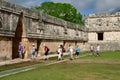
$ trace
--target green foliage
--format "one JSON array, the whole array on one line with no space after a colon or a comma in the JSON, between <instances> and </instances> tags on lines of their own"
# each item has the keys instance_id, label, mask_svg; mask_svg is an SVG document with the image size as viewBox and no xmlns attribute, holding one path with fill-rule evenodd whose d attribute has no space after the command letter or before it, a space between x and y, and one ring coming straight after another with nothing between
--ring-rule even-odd
<instances>
[{"instance_id":1,"label":"green foliage","mask_svg":"<svg viewBox=\"0 0 120 80\"><path fill-rule=\"evenodd\" d=\"M42 12L50 15L53 16L63 19L67 21L68 21L82 25L84 25L84 22L82 20L82 15L78 12L77 11L75 8L75 6L74 8L71 4L65 3L57 3L49 2L45 2L43 3L39 6L34 7L33 9L35 9Z\"/></svg>"}]
</instances>

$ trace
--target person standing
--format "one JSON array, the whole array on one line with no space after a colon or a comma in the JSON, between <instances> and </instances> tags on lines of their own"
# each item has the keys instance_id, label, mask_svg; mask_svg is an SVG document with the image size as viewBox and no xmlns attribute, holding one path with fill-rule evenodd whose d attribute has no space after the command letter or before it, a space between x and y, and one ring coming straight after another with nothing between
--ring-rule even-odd
<instances>
[{"instance_id":1,"label":"person standing","mask_svg":"<svg viewBox=\"0 0 120 80\"><path fill-rule=\"evenodd\" d=\"M24 59L26 54L26 50L25 45L23 48L22 59Z\"/></svg>"},{"instance_id":2,"label":"person standing","mask_svg":"<svg viewBox=\"0 0 120 80\"><path fill-rule=\"evenodd\" d=\"M18 48L19 55L18 53L20 59L21 57L22 59L23 48L23 46L20 41Z\"/></svg>"},{"instance_id":3,"label":"person standing","mask_svg":"<svg viewBox=\"0 0 120 80\"><path fill-rule=\"evenodd\" d=\"M58 48L58 60L62 60L62 49L60 45Z\"/></svg>"},{"instance_id":4,"label":"person standing","mask_svg":"<svg viewBox=\"0 0 120 80\"><path fill-rule=\"evenodd\" d=\"M90 48L90 52L91 54L89 55L94 55L95 49L93 45L91 43Z\"/></svg>"},{"instance_id":5,"label":"person standing","mask_svg":"<svg viewBox=\"0 0 120 80\"><path fill-rule=\"evenodd\" d=\"M77 58L80 53L80 46L79 48L78 44L75 52L77 53L75 53L76 57Z\"/></svg>"},{"instance_id":6,"label":"person standing","mask_svg":"<svg viewBox=\"0 0 120 80\"><path fill-rule=\"evenodd\" d=\"M32 59L35 59L37 53L36 51L37 47L36 49L35 44L32 44Z\"/></svg>"},{"instance_id":7,"label":"person standing","mask_svg":"<svg viewBox=\"0 0 120 80\"><path fill-rule=\"evenodd\" d=\"M70 53L70 60L74 59L73 58L73 46L70 44L68 48Z\"/></svg>"},{"instance_id":8,"label":"person standing","mask_svg":"<svg viewBox=\"0 0 120 80\"><path fill-rule=\"evenodd\" d=\"M61 56L63 60L64 54L63 54L65 51L65 49L63 45L60 45L60 47L62 50Z\"/></svg>"},{"instance_id":9,"label":"person standing","mask_svg":"<svg viewBox=\"0 0 120 80\"><path fill-rule=\"evenodd\" d=\"M44 50L45 54L44 52L45 58L46 61L48 58L47 56L49 51L48 45L47 47L44 43Z\"/></svg>"},{"instance_id":10,"label":"person standing","mask_svg":"<svg viewBox=\"0 0 120 80\"><path fill-rule=\"evenodd\" d=\"M96 51L97 56L100 56L100 46L101 45L97 44Z\"/></svg>"}]
</instances>

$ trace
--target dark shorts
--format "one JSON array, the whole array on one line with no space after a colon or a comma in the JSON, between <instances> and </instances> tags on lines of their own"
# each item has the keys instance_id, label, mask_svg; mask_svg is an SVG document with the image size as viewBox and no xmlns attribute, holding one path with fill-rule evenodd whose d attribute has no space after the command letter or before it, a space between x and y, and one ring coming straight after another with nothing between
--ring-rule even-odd
<instances>
[{"instance_id":1,"label":"dark shorts","mask_svg":"<svg viewBox=\"0 0 120 80\"><path fill-rule=\"evenodd\" d=\"M76 52L75 55L79 55L79 52Z\"/></svg>"},{"instance_id":2,"label":"dark shorts","mask_svg":"<svg viewBox=\"0 0 120 80\"><path fill-rule=\"evenodd\" d=\"M48 55L48 51L46 51L45 53L46 57Z\"/></svg>"},{"instance_id":3,"label":"dark shorts","mask_svg":"<svg viewBox=\"0 0 120 80\"><path fill-rule=\"evenodd\" d=\"M91 53L94 53L94 50L90 50Z\"/></svg>"},{"instance_id":4,"label":"dark shorts","mask_svg":"<svg viewBox=\"0 0 120 80\"><path fill-rule=\"evenodd\" d=\"M34 52L36 51L32 52L32 55L35 55L36 52Z\"/></svg>"}]
</instances>

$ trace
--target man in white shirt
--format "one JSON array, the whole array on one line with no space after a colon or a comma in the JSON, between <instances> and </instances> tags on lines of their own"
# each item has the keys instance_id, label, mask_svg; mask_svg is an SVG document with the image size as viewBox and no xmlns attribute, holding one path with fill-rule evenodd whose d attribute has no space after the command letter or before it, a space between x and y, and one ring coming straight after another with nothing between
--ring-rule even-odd
<instances>
[{"instance_id":1,"label":"man in white shirt","mask_svg":"<svg viewBox=\"0 0 120 80\"><path fill-rule=\"evenodd\" d=\"M69 48L70 56L70 60L74 59L73 58L73 46L71 45L69 45L68 50Z\"/></svg>"},{"instance_id":2,"label":"man in white shirt","mask_svg":"<svg viewBox=\"0 0 120 80\"><path fill-rule=\"evenodd\" d=\"M100 56L100 46L101 45L97 44L96 51L97 56Z\"/></svg>"},{"instance_id":3,"label":"man in white shirt","mask_svg":"<svg viewBox=\"0 0 120 80\"><path fill-rule=\"evenodd\" d=\"M61 57L62 53L62 49L59 45L58 47L58 60L62 60L62 55Z\"/></svg>"}]
</instances>

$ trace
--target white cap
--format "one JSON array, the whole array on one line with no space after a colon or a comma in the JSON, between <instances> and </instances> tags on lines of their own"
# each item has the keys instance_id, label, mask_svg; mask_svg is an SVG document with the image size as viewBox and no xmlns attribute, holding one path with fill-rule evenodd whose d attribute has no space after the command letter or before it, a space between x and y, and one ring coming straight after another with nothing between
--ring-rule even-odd
<instances>
[{"instance_id":1,"label":"white cap","mask_svg":"<svg viewBox=\"0 0 120 80\"><path fill-rule=\"evenodd\" d=\"M36 44L31 44L34 46Z\"/></svg>"}]
</instances>

